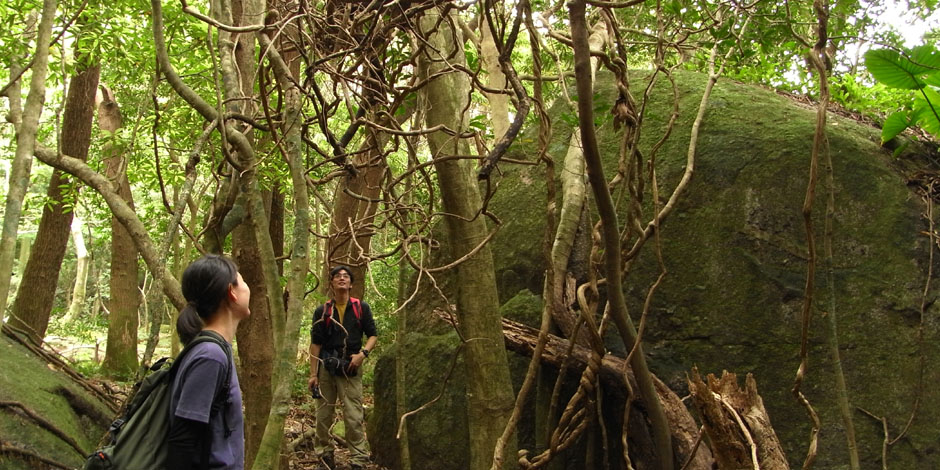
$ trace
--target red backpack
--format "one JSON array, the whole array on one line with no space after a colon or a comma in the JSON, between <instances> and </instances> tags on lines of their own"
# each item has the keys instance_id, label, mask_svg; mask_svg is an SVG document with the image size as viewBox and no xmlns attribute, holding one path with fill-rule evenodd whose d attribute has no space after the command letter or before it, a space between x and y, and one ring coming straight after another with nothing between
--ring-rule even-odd
<instances>
[{"instance_id":1,"label":"red backpack","mask_svg":"<svg viewBox=\"0 0 940 470\"><path fill-rule=\"evenodd\" d=\"M361 329L361 303L359 299L350 296L349 301L349 305L351 306L357 322L357 326ZM329 328L331 325L333 313L333 301L332 299L325 303L323 318L325 323L325 327Z\"/></svg>"}]
</instances>

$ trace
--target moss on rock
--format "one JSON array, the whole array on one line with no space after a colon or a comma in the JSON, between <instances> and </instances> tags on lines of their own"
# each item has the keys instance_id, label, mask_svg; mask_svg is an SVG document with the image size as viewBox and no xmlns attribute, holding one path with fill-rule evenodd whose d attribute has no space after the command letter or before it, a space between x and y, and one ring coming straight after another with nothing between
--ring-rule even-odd
<instances>
[{"instance_id":1,"label":"moss on rock","mask_svg":"<svg viewBox=\"0 0 940 470\"><path fill-rule=\"evenodd\" d=\"M48 366L45 362L5 335L0 334L0 371L0 401L20 403L37 414L76 441L86 455L91 453L106 430L107 422L102 423L101 417L112 415L107 407L88 394L63 373ZM17 445L43 457L78 468L84 460L85 455L80 455L74 448L30 418L20 413L5 409L0 411L0 435L6 441ZM4 469L35 469L34 463L27 462L14 455L0 456ZM80 400L84 406L79 409L70 404L68 395L73 396L72 400Z\"/></svg>"},{"instance_id":2,"label":"moss on rock","mask_svg":"<svg viewBox=\"0 0 940 470\"><path fill-rule=\"evenodd\" d=\"M694 365L707 372L754 373L792 464L803 460L810 428L805 412L789 393L799 362L800 316L807 265L807 244L801 213L807 182L815 109L764 89L720 80L709 103L699 137L694 176L689 189L661 230L667 274L653 301L645 344L653 371L680 393L685 389L685 373ZM835 183L833 283L842 357L852 405L870 410L900 427L908 418L916 393L921 393L921 416L940 414L940 393L928 388L916 391L919 351L916 342L921 292L926 281L928 250L922 200L905 184L916 165L900 164L879 146L879 130L830 113L828 131ZM505 168L499 191L489 207L507 222L493 243L499 270L509 270L532 286L540 286L543 267L540 242L546 216L532 207L545 207L545 186L537 167ZM823 245L826 187L822 160L813 214L818 257L809 372L804 390L823 420L817 468L836 468L848 459L841 423L836 407L832 364L826 345L830 333L825 315L830 311ZM691 127L706 79L702 74L682 73L675 75L680 92L680 115L670 136L654 158L662 197L665 201L684 171ZM917 420L904 444L891 450L890 463L903 468L940 468L936 424ZM660 270L650 249L643 252L624 281L632 313L640 312L648 289ZM671 94L662 83L653 92L644 123L642 149L647 159L653 143L661 137L671 109ZM863 461L874 466L880 458L881 427L858 411L854 414ZM604 123L598 136L608 178L616 171L620 134ZM551 152L559 169L570 130L556 118ZM613 102L615 94L608 77L602 75L596 86L600 99ZM934 309L929 310L925 346L936 343L938 335ZM513 158L535 154L533 145L516 144ZM940 359L937 348L924 347L928 365ZM519 259L530 259L535 269L523 273ZM553 117L568 111L564 103L552 107ZM940 373L928 369L926 383L936 382ZM649 201L645 201L646 221L652 217Z\"/></svg>"}]
</instances>

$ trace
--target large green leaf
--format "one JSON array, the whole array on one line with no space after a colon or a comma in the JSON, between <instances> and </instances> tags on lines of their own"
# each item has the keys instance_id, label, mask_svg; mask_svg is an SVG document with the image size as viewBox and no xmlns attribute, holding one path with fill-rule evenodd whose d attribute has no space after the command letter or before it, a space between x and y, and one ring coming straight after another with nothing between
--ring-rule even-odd
<instances>
[{"instance_id":1,"label":"large green leaf","mask_svg":"<svg viewBox=\"0 0 940 470\"><path fill-rule=\"evenodd\" d=\"M908 112L899 111L892 114L886 119L882 127L881 142L883 144L891 140L907 128L911 123L911 119Z\"/></svg>"},{"instance_id":2,"label":"large green leaf","mask_svg":"<svg viewBox=\"0 0 940 470\"><path fill-rule=\"evenodd\" d=\"M921 126L927 132L935 136L940 134L940 103L940 95L936 90L931 87L925 87L914 101L914 113L913 122Z\"/></svg>"},{"instance_id":3,"label":"large green leaf","mask_svg":"<svg viewBox=\"0 0 940 470\"><path fill-rule=\"evenodd\" d=\"M865 52L865 62L867 68L877 81L891 87L906 89L919 89L925 86L925 78L940 70L940 56L934 48L926 46L921 46L913 50L909 56L890 49L875 49Z\"/></svg>"}]
</instances>

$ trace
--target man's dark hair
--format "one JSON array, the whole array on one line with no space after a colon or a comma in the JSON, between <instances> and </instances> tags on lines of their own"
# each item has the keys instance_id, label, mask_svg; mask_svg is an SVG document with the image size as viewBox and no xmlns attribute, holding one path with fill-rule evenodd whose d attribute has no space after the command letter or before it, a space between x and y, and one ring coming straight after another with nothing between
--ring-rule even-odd
<instances>
[{"instance_id":1,"label":"man's dark hair","mask_svg":"<svg viewBox=\"0 0 940 470\"><path fill-rule=\"evenodd\" d=\"M349 267L343 265L339 265L334 267L330 270L330 281L335 277L335 275L341 271L346 271L350 279L350 284L354 284L354 275Z\"/></svg>"}]
</instances>

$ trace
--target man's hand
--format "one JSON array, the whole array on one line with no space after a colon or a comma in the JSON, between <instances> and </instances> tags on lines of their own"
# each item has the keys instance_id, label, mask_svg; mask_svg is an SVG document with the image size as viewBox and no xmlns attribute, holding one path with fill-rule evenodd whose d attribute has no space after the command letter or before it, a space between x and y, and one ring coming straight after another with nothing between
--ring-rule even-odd
<instances>
[{"instance_id":1,"label":"man's hand","mask_svg":"<svg viewBox=\"0 0 940 470\"><path fill-rule=\"evenodd\" d=\"M314 375L309 378L308 383L308 390L312 391L314 387L318 387L319 385L318 375Z\"/></svg>"},{"instance_id":2,"label":"man's hand","mask_svg":"<svg viewBox=\"0 0 940 470\"><path fill-rule=\"evenodd\" d=\"M365 354L361 352L354 354L350 357L350 361L349 370L351 372L357 371L364 361L366 357Z\"/></svg>"}]
</instances>

